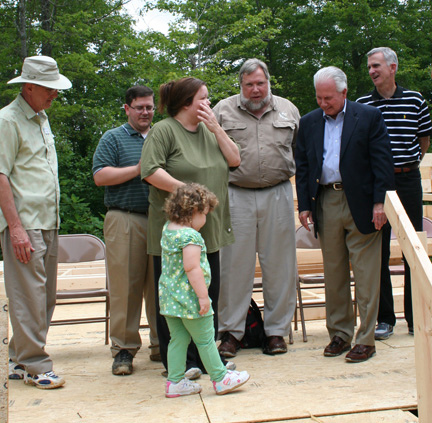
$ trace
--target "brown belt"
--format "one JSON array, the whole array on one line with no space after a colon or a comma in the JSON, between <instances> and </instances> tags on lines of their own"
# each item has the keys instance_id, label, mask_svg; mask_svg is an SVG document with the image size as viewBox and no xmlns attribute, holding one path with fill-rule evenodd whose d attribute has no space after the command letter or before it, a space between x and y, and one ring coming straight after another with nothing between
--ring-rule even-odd
<instances>
[{"instance_id":1,"label":"brown belt","mask_svg":"<svg viewBox=\"0 0 432 423\"><path fill-rule=\"evenodd\" d=\"M340 191L343 190L343 183L339 182L335 182L337 183L326 184L328 185L322 185L322 187L328 189L332 189L336 191Z\"/></svg>"},{"instance_id":2,"label":"brown belt","mask_svg":"<svg viewBox=\"0 0 432 423\"><path fill-rule=\"evenodd\" d=\"M230 182L229 185L234 187L239 188L253 190L261 190L275 187L279 185L288 181L289 180L283 180L285 181L281 181L273 185L261 187L244 187L234 184Z\"/></svg>"},{"instance_id":3,"label":"brown belt","mask_svg":"<svg viewBox=\"0 0 432 423\"><path fill-rule=\"evenodd\" d=\"M415 163L410 165L410 164L403 166L394 168L394 173L396 174L403 173L407 173L413 170L415 170L419 168L419 164L417 163Z\"/></svg>"},{"instance_id":4,"label":"brown belt","mask_svg":"<svg viewBox=\"0 0 432 423\"><path fill-rule=\"evenodd\" d=\"M146 210L145 212L137 211L130 210L117 207L107 207L108 211L120 211L128 213L137 214L141 214L145 216L148 216L148 212Z\"/></svg>"}]
</instances>

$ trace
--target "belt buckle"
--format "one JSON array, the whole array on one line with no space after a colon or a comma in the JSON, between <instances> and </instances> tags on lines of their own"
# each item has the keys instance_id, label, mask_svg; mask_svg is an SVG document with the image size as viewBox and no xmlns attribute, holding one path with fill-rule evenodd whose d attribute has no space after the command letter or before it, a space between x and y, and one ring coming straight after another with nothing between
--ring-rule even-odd
<instances>
[{"instance_id":1,"label":"belt buckle","mask_svg":"<svg viewBox=\"0 0 432 423\"><path fill-rule=\"evenodd\" d=\"M335 191L342 191L343 189L343 187L341 183L334 183L333 182L332 187Z\"/></svg>"}]
</instances>

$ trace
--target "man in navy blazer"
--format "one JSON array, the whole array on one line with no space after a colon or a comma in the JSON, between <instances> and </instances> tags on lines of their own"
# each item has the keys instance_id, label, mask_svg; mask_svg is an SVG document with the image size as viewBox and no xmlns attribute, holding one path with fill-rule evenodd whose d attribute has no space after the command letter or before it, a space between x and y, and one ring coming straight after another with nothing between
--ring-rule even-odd
<instances>
[{"instance_id":1,"label":"man in navy blazer","mask_svg":"<svg viewBox=\"0 0 432 423\"><path fill-rule=\"evenodd\" d=\"M348 362L362 362L376 354L374 333L379 301L381 254L381 229L387 220L384 210L384 203L386 191L394 188L393 164L388 133L381 113L375 108L346 100L347 82L345 73L334 66L320 69L313 77L319 108L301 118L296 149L296 183L300 223L309 230L308 222L312 222L319 237L324 262L327 327L331 341L324 350L324 356L335 357L350 349L345 358ZM354 273L361 324L357 331L355 345L351 349L351 344L354 334L354 319L350 286L350 261Z\"/></svg>"}]
</instances>

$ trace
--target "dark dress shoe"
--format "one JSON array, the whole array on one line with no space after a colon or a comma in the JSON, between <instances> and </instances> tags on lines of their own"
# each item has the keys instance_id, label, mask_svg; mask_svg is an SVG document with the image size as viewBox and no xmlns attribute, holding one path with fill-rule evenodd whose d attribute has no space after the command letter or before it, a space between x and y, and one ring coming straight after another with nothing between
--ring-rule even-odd
<instances>
[{"instance_id":1,"label":"dark dress shoe","mask_svg":"<svg viewBox=\"0 0 432 423\"><path fill-rule=\"evenodd\" d=\"M372 357L376 354L376 351L375 346L369 346L361 344L356 344L346 356L345 359L349 362L355 362L353 363L361 362L365 361Z\"/></svg>"},{"instance_id":2,"label":"dark dress shoe","mask_svg":"<svg viewBox=\"0 0 432 423\"><path fill-rule=\"evenodd\" d=\"M220 356L230 358L237 356L237 352L240 348L240 344L238 340L232 335L228 332L225 332L221 338L221 342L218 348L218 349Z\"/></svg>"},{"instance_id":3,"label":"dark dress shoe","mask_svg":"<svg viewBox=\"0 0 432 423\"><path fill-rule=\"evenodd\" d=\"M287 352L287 345L283 337L281 336L270 336L266 338L265 344L263 349L263 353L269 355L282 354Z\"/></svg>"},{"instance_id":4,"label":"dark dress shoe","mask_svg":"<svg viewBox=\"0 0 432 423\"><path fill-rule=\"evenodd\" d=\"M324 356L329 357L335 357L341 355L342 353L351 349L351 344L347 342L346 342L341 338L338 336L334 336L329 344L325 347L324 352Z\"/></svg>"}]
</instances>

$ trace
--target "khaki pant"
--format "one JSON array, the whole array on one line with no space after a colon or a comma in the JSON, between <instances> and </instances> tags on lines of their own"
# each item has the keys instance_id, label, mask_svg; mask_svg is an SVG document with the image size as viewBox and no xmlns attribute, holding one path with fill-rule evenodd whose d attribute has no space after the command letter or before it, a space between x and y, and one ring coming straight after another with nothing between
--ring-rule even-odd
<instances>
[{"instance_id":1,"label":"khaki pant","mask_svg":"<svg viewBox=\"0 0 432 423\"><path fill-rule=\"evenodd\" d=\"M361 322L356 335L356 343L371 346L375 345L374 335L376 319L378 312L381 262L381 245L382 235L381 231L363 235L357 228L352 217L344 191L337 191L330 189L321 189L318 201L317 213L319 236L323 256L325 279L326 311L327 328L331 339L336 335L350 343L354 335L354 315L351 296L350 281L350 261L353 269L356 286L356 295Z\"/></svg>"},{"instance_id":2,"label":"khaki pant","mask_svg":"<svg viewBox=\"0 0 432 423\"><path fill-rule=\"evenodd\" d=\"M45 349L47 335L56 301L57 263L58 237L57 230L28 230L27 232L34 250L29 263L25 264L16 259L10 238L10 233L7 227L1 234L1 243L4 261L4 269L6 293L9 300L9 311L13 332L9 345L9 355L11 360L24 366L29 374L41 374L52 370L52 361Z\"/></svg>"},{"instance_id":3,"label":"khaki pant","mask_svg":"<svg viewBox=\"0 0 432 423\"><path fill-rule=\"evenodd\" d=\"M113 357L122 349L127 349L134 357L142 343L139 329L141 317L143 297L145 301L146 316L150 326L150 345L158 345L155 310L155 293L153 279L153 258L147 254L147 216L118 210L107 211L104 224L104 231L107 254L107 261L110 283L110 336L112 343L111 349Z\"/></svg>"},{"instance_id":4,"label":"khaki pant","mask_svg":"<svg viewBox=\"0 0 432 423\"><path fill-rule=\"evenodd\" d=\"M221 249L221 282L219 300L219 333L229 332L238 340L243 339L246 317L252 296L257 252L262 270L262 279L264 302L264 327L266 336L287 336L296 305L296 255L294 209L292 186L289 180L276 186L262 189L248 189L229 186L229 196L232 227L236 242Z\"/></svg>"}]
</instances>

